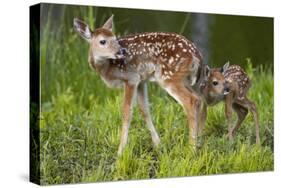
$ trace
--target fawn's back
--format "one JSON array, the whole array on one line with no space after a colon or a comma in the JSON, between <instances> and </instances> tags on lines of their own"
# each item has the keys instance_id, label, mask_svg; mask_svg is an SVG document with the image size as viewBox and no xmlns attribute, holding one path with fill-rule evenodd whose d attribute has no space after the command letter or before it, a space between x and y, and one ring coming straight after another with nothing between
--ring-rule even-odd
<instances>
[{"instance_id":1,"label":"fawn's back","mask_svg":"<svg viewBox=\"0 0 281 188\"><path fill-rule=\"evenodd\" d=\"M127 66L121 66L121 71L127 71L126 68L131 69L135 69L139 73L140 73L143 79L150 78L153 80L156 79L161 79L166 80L173 79L184 74L192 75L193 72L197 73L198 66L199 66L202 59L200 52L196 48L193 43L189 41L182 36L174 33L154 32L148 33L143 33L131 35L124 37L118 39L119 43L123 48L127 49L127 60L131 63ZM158 73L154 75L150 73Z\"/></svg>"},{"instance_id":2,"label":"fawn's back","mask_svg":"<svg viewBox=\"0 0 281 188\"><path fill-rule=\"evenodd\" d=\"M235 97L239 100L243 99L246 97L248 90L251 85L251 82L247 74L239 65L232 65L227 68L227 69L223 74L224 77L229 86L233 93L234 92Z\"/></svg>"}]
</instances>

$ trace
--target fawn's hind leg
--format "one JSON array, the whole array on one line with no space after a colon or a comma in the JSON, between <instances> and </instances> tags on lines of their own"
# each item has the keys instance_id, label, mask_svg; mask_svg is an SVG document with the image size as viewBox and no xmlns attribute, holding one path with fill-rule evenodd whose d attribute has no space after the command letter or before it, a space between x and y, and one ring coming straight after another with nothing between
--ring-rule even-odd
<instances>
[{"instance_id":1,"label":"fawn's hind leg","mask_svg":"<svg viewBox=\"0 0 281 188\"><path fill-rule=\"evenodd\" d=\"M130 125L133 108L134 97L136 93L137 87L136 85L130 85L129 83L125 83L124 89L123 108L122 128L120 143L118 150L118 155L120 156L127 142L128 136L128 132Z\"/></svg>"},{"instance_id":2,"label":"fawn's hind leg","mask_svg":"<svg viewBox=\"0 0 281 188\"><path fill-rule=\"evenodd\" d=\"M155 146L159 145L160 141L159 137L152 122L149 108L149 104L147 90L147 84L144 82L143 82L139 84L137 92L137 98L139 107L142 115L146 123L146 125L149 130L150 131L153 143Z\"/></svg>"},{"instance_id":3,"label":"fawn's hind leg","mask_svg":"<svg viewBox=\"0 0 281 188\"><path fill-rule=\"evenodd\" d=\"M253 114L255 125L256 140L256 144L260 144L259 127L259 117L257 109L255 103L251 101L247 98L245 97L243 100L239 101L239 104L244 107L251 111L252 115Z\"/></svg>"},{"instance_id":4,"label":"fawn's hind leg","mask_svg":"<svg viewBox=\"0 0 281 188\"><path fill-rule=\"evenodd\" d=\"M200 110L201 102L200 98L197 95L187 88L186 88L182 82L176 80L176 81L168 83L165 84L163 88L179 103L183 106L185 112L188 118L189 132L189 142L191 145L196 146L197 144L198 129L199 115Z\"/></svg>"}]
</instances>

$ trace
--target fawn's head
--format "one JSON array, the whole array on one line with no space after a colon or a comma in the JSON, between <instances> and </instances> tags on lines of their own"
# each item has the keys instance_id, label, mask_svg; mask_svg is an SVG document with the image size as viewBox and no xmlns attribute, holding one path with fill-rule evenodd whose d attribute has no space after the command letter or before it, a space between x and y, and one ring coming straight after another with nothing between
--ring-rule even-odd
<instances>
[{"instance_id":1,"label":"fawn's head","mask_svg":"<svg viewBox=\"0 0 281 188\"><path fill-rule=\"evenodd\" d=\"M82 21L76 18L74 18L74 28L81 37L87 41L90 45L90 52L93 57L98 60L112 59L116 59L123 58L123 50L119 44L116 38L116 37L112 31L113 19L113 14L105 23L102 27L98 28L93 31L90 29L89 25Z\"/></svg>"},{"instance_id":2,"label":"fawn's head","mask_svg":"<svg viewBox=\"0 0 281 188\"><path fill-rule=\"evenodd\" d=\"M208 65L203 66L203 75L204 79L201 84L200 86L200 90L208 104L211 105L216 103L223 99L225 95L226 95L230 92L230 88L224 77L224 72L228 69L229 63L228 61L223 67L219 68L210 69Z\"/></svg>"}]
</instances>

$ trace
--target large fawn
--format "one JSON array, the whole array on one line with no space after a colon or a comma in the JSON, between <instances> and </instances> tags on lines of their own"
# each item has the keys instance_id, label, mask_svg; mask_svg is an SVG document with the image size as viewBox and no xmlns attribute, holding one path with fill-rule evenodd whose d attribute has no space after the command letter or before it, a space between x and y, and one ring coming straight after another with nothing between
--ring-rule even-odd
<instances>
[{"instance_id":1,"label":"large fawn","mask_svg":"<svg viewBox=\"0 0 281 188\"><path fill-rule=\"evenodd\" d=\"M147 89L146 81L153 81L157 83L173 97L177 102L183 106L185 112L188 117L189 133L189 143L195 146L197 136L198 124L205 124L200 119L201 100L191 87L196 83L199 70L202 63L202 58L200 53L197 49L194 44L182 36L174 33L156 32L150 32L130 35L118 38L112 33L113 16L111 16L102 27L92 31L88 25L79 19L74 19L74 28L90 45L88 62L93 69L95 69L105 83L110 87L124 87L124 97L121 140L118 151L119 156L127 143L128 131L130 125L134 98L136 96L141 113L146 122L147 126L150 131L154 145L158 145L160 140L152 121L149 109Z\"/></svg>"},{"instance_id":2,"label":"large fawn","mask_svg":"<svg viewBox=\"0 0 281 188\"><path fill-rule=\"evenodd\" d=\"M201 93L205 101L205 104L211 106L216 104L221 101L225 100L225 113L228 123L228 137L232 140L235 132L241 125L250 110L253 115L255 124L256 134L256 143L260 144L259 129L258 112L255 103L251 101L247 98L247 92L251 85L251 81L245 72L240 66L236 65L230 65L227 62L222 68L218 68L210 69L207 64L202 66L200 79L197 84L197 89L199 93ZM237 113L238 119L235 125L231 127L231 119L233 110ZM202 112L206 117L206 108L205 107ZM201 126L199 132L203 131Z\"/></svg>"}]
</instances>

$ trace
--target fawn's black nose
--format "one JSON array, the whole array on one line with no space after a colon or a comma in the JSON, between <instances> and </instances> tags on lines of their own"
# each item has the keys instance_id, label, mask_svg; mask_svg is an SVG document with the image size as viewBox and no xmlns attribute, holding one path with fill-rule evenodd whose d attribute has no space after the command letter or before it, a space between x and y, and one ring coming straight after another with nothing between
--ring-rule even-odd
<instances>
[{"instance_id":1,"label":"fawn's black nose","mask_svg":"<svg viewBox=\"0 0 281 188\"><path fill-rule=\"evenodd\" d=\"M124 55L128 52L127 51L125 48L121 48L120 51L121 54Z\"/></svg>"},{"instance_id":2,"label":"fawn's black nose","mask_svg":"<svg viewBox=\"0 0 281 188\"><path fill-rule=\"evenodd\" d=\"M226 92L230 92L230 90L227 86L225 89Z\"/></svg>"},{"instance_id":3,"label":"fawn's black nose","mask_svg":"<svg viewBox=\"0 0 281 188\"><path fill-rule=\"evenodd\" d=\"M120 48L118 52L116 54L117 58L121 58L119 59L125 58L125 56L127 52L128 51L124 48Z\"/></svg>"}]
</instances>

